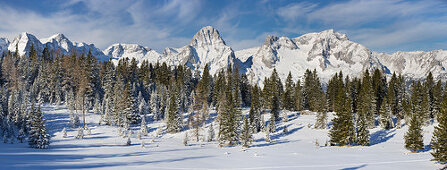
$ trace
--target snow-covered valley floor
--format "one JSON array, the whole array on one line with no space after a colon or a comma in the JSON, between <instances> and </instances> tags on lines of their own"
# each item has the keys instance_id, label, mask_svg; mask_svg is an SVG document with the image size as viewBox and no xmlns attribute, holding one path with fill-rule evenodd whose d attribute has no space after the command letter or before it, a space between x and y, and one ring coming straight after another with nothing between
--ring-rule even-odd
<instances>
[{"instance_id":1,"label":"snow-covered valley floor","mask_svg":"<svg viewBox=\"0 0 447 170\"><path fill-rule=\"evenodd\" d=\"M250 148L243 150L241 146L219 148L217 142L197 142L191 138L187 147L183 145L184 132L176 134L165 134L161 137L155 137L156 129L164 123L158 122L149 122L148 127L149 135L142 138L145 143L145 148L141 148L141 141L136 138L135 132L132 137L132 146L126 146L127 138L118 137L117 132L118 128L97 124L101 116L90 113L86 117L92 135L87 135L82 139L76 139L77 129L68 128L69 118L69 111L64 106L44 106L42 110L45 116L47 129L52 136L50 148L42 150L29 148L27 143L11 144L0 144L0 169L73 169L88 168L111 169L249 169L400 169L438 169L442 167L431 160L429 145L433 129L433 126L424 127L424 138L425 150L419 153L410 153L404 147L404 135L407 130L407 125L400 129L382 130L378 128L371 130L371 146L363 147L358 146L348 147L324 147L328 137L328 130L313 129L311 125L315 122L315 115L300 115L295 112L289 112L289 119L287 123L280 122L277 126L277 132L271 135L272 143L265 143L265 133L261 132L254 135L254 141ZM64 139L61 131L66 126L68 137ZM209 124L200 132L206 136ZM286 125L290 133L283 134L282 130ZM132 127L136 133L139 127ZM319 147L315 146L318 140ZM211 115L216 115L212 111Z\"/></svg>"}]
</instances>

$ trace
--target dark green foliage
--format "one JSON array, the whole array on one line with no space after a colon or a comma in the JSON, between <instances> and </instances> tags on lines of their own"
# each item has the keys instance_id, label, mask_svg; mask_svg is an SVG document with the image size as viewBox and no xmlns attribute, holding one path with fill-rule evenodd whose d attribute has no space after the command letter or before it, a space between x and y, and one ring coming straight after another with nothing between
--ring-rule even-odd
<instances>
[{"instance_id":1,"label":"dark green foliage","mask_svg":"<svg viewBox=\"0 0 447 170\"><path fill-rule=\"evenodd\" d=\"M321 83L315 69L313 72L309 70L306 70L304 77L303 97L304 101L303 103L304 109L307 109L313 111L317 111L322 109L319 107L323 105L319 102L325 102L321 100L323 98L324 94L323 89L322 91Z\"/></svg>"},{"instance_id":2,"label":"dark green foliage","mask_svg":"<svg viewBox=\"0 0 447 170\"><path fill-rule=\"evenodd\" d=\"M40 149L46 149L49 147L50 141L50 136L47 132L45 125L45 121L43 115L41 111L40 106L36 109L33 104L31 108L30 116L31 115L29 122L30 120L30 129L28 141L30 147Z\"/></svg>"},{"instance_id":3,"label":"dark green foliage","mask_svg":"<svg viewBox=\"0 0 447 170\"><path fill-rule=\"evenodd\" d=\"M355 133L353 121L353 116L352 116L350 99L347 97L345 89L343 86L339 86L337 90L337 94L335 98L334 108L336 113L336 117L332 120L333 122L333 126L330 130L329 134L330 140L331 145L339 145L337 146L352 145L355 141Z\"/></svg>"},{"instance_id":4,"label":"dark green foliage","mask_svg":"<svg viewBox=\"0 0 447 170\"><path fill-rule=\"evenodd\" d=\"M417 152L422 149L424 148L422 132L422 125L420 120L418 120L419 118L419 116L415 113L414 112L410 121L409 128L404 138L405 140L405 148L413 152Z\"/></svg>"},{"instance_id":5,"label":"dark green foliage","mask_svg":"<svg viewBox=\"0 0 447 170\"><path fill-rule=\"evenodd\" d=\"M431 140L431 145L430 145L433 150L432 154L434 158L433 160L438 161L443 163L447 163L447 98L444 98L441 105L440 111L438 114L438 123L439 123L435 128L432 139Z\"/></svg>"},{"instance_id":6,"label":"dark green foliage","mask_svg":"<svg viewBox=\"0 0 447 170\"><path fill-rule=\"evenodd\" d=\"M248 118L245 118L244 121L241 133L241 139L242 145L243 147L247 147L248 148L252 141L253 140L252 131Z\"/></svg>"},{"instance_id":7,"label":"dark green foliage","mask_svg":"<svg viewBox=\"0 0 447 170\"><path fill-rule=\"evenodd\" d=\"M289 110L294 110L295 108L294 97L294 93L295 87L294 83L292 79L292 75L290 71L289 73L286 80L285 85L285 90L283 94L283 108Z\"/></svg>"}]
</instances>

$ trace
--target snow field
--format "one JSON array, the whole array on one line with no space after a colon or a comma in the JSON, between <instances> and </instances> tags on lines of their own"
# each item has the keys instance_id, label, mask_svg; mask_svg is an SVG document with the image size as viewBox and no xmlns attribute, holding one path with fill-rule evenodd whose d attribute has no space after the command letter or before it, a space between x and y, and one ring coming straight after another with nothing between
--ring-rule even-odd
<instances>
[{"instance_id":1,"label":"snow field","mask_svg":"<svg viewBox=\"0 0 447 170\"><path fill-rule=\"evenodd\" d=\"M407 130L407 125L400 129L385 130L378 128L370 130L371 138L371 146L335 147L324 146L329 139L328 134L328 129L314 129L315 114L301 115L296 112L287 112L290 120L286 123L278 122L276 132L271 134L272 143L266 143L264 131L254 135L254 141L249 149L244 149L239 145L232 147L219 148L217 142L196 142L192 134L192 130L188 131L189 139L188 146L183 146L183 139L185 131L175 134L165 134L156 138L157 128L165 123L148 121L148 136L142 136L142 140L137 140L137 133L139 125L132 126L133 133L131 137L132 145L126 146L127 138L118 137L118 128L104 125L99 126L98 122L101 116L90 113L86 115L86 122L92 133L81 139L75 139L78 129L68 128L69 112L64 106L48 106L41 107L47 121L46 126L52 136L49 150L32 149L28 147L27 143L19 144L0 144L0 169L78 169L83 168L106 169L124 169L128 168L141 169L437 169L442 167L433 163L428 146L434 126L424 127L424 142L426 149L419 153L410 153L404 147L404 135ZM201 130L202 137L206 137L209 123ZM67 128L67 138L63 138L62 129ZM283 134L282 129L287 126L289 133ZM218 134L218 126L215 122L215 133ZM141 141L145 141L145 148L141 147ZM248 115L248 109L244 109L243 113ZM211 115L216 116L215 112L211 110ZM329 120L333 118L332 114L329 114ZM269 120L268 113L264 119ZM315 146L318 140L319 147Z\"/></svg>"}]
</instances>

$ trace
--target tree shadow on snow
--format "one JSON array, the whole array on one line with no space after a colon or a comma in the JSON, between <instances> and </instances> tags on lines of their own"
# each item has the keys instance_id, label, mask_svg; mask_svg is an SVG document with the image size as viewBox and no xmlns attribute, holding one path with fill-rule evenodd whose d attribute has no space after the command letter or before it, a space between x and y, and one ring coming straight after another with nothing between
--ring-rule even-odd
<instances>
[{"instance_id":1,"label":"tree shadow on snow","mask_svg":"<svg viewBox=\"0 0 447 170\"><path fill-rule=\"evenodd\" d=\"M393 137L394 137L396 129L389 130L383 129L380 130L375 132L371 134L370 139L370 144L371 146L382 143L387 141Z\"/></svg>"},{"instance_id":2,"label":"tree shadow on snow","mask_svg":"<svg viewBox=\"0 0 447 170\"><path fill-rule=\"evenodd\" d=\"M37 153L24 152L22 153L13 153L15 154L0 153L0 162L3 168L8 169L16 169L14 168L23 169L27 168L36 169L73 169L96 168L101 168L125 166L134 165L146 165L149 167L153 164L165 163L169 163L188 160L199 159L206 159L212 156L189 156L174 158L157 160L143 161L128 161L118 162L110 161L103 163L92 163L84 162L82 161L87 159L104 158L118 158L131 157L138 156L136 157L152 154L151 152L141 152L121 154L102 154L86 155L64 154L45 154Z\"/></svg>"},{"instance_id":3,"label":"tree shadow on snow","mask_svg":"<svg viewBox=\"0 0 447 170\"><path fill-rule=\"evenodd\" d=\"M432 149L430 145L428 144L429 145L424 145L424 149L420 150L420 152L427 152L431 150Z\"/></svg>"},{"instance_id":4,"label":"tree shadow on snow","mask_svg":"<svg viewBox=\"0 0 447 170\"><path fill-rule=\"evenodd\" d=\"M269 143L265 143L252 145L249 147L261 147L270 146L274 145L288 143L292 141L286 140L273 140ZM299 140L294 140L294 142L295 142Z\"/></svg>"},{"instance_id":5,"label":"tree shadow on snow","mask_svg":"<svg viewBox=\"0 0 447 170\"><path fill-rule=\"evenodd\" d=\"M285 126L280 126L282 127L277 128L277 130L276 134L271 135L271 139L274 140L278 139L282 137L287 136L294 133L299 130L303 129L304 127L305 126L298 127L288 130L288 132L286 133L281 132L284 130ZM290 125L290 124L286 126L288 127L292 125Z\"/></svg>"},{"instance_id":6,"label":"tree shadow on snow","mask_svg":"<svg viewBox=\"0 0 447 170\"><path fill-rule=\"evenodd\" d=\"M367 166L368 165L364 164L362 165L353 167L343 168L340 170L355 170L363 168Z\"/></svg>"}]
</instances>

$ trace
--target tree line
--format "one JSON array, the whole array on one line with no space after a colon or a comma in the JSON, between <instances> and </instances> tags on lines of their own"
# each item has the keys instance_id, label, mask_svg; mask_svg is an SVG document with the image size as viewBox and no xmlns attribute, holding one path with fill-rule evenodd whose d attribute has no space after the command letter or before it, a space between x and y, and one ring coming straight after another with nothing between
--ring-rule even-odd
<instances>
[{"instance_id":1,"label":"tree line","mask_svg":"<svg viewBox=\"0 0 447 170\"><path fill-rule=\"evenodd\" d=\"M308 110L317 113L315 128L330 128L329 136L331 145L341 146L348 145L370 145L369 129L379 126L384 129L399 128L403 125L408 125L409 129L405 136L405 147L414 152L423 149L422 126L438 122L431 145L436 161L446 161L447 103L446 89L440 80L435 82L431 72L424 81L413 81L408 87L403 76L394 74L389 78L379 69L374 70L371 75L367 69L360 77L349 78L341 72L334 74L324 90L316 70L306 70L302 78L295 82L290 71L284 83L274 68L270 77L264 78L263 87L250 84L246 75L240 73L237 66L231 66L210 76L208 64L202 72L192 70L182 65L172 66L165 63L150 63L146 61L139 63L134 59L121 59L116 66L111 61L99 62L89 51L87 55L79 54L63 55L59 50L51 51L46 46L42 52L38 52L31 45L29 56L19 56L17 52L7 52L2 55L0 75L0 109L1 135L5 143L28 140L31 147L40 148L48 148L50 138L46 131L44 119L39 106L45 104L66 105L70 112L71 126L85 128L85 114L91 112L101 115L100 124L115 126L125 129L135 125L145 126L146 122L164 121L166 126L164 130L168 133L177 133L191 128L197 141L202 136L207 121L216 125L219 130L216 137L220 146L241 144L248 147L252 139L252 134L265 131L267 137L276 130L275 125L280 120L287 121L287 115L281 117L282 110L297 111ZM334 112L333 124L329 127L327 117L328 112ZM251 107L248 115L242 115L242 107ZM214 108L218 115L214 118L209 111ZM263 116L270 112L270 120L265 121ZM215 140L212 127L208 134L213 134L209 141Z\"/></svg>"}]
</instances>

